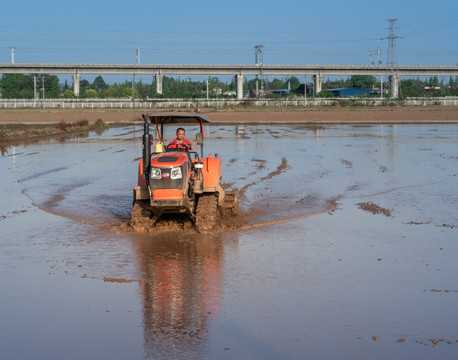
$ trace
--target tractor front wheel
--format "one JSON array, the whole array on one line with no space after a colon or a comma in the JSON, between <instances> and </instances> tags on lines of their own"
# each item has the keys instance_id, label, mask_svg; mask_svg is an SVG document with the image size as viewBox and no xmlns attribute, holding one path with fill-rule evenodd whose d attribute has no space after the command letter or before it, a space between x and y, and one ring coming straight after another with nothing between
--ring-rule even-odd
<instances>
[{"instance_id":1,"label":"tractor front wheel","mask_svg":"<svg viewBox=\"0 0 458 360\"><path fill-rule=\"evenodd\" d=\"M149 202L142 200L134 201L132 210L131 215L131 219L130 224L134 229L136 231L143 232L147 232L151 226L156 220L151 211L149 207Z\"/></svg>"}]
</instances>

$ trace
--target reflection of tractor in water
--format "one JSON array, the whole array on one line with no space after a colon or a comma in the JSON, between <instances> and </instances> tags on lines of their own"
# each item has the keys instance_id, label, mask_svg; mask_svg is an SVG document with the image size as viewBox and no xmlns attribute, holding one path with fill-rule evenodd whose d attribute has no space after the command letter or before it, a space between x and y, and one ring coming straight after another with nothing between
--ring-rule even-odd
<instances>
[{"instance_id":1,"label":"reflection of tractor in water","mask_svg":"<svg viewBox=\"0 0 458 360\"><path fill-rule=\"evenodd\" d=\"M171 213L186 213L192 220L200 232L212 229L216 222L218 213L236 215L238 208L238 189L231 192L224 191L220 183L222 176L222 167L221 158L210 154L204 158L203 153L204 132L203 123L210 122L206 116L190 112L158 112L148 115L144 115L143 156L139 163L138 184L134 189L133 200L132 221L133 225L150 225L158 220L162 214ZM200 132L196 136L192 149L188 150L185 146L175 143L164 147L163 138L164 124L200 124ZM158 140L154 141L149 132L150 122L156 126ZM200 145L200 157L196 150L196 145ZM154 148L151 154L151 144Z\"/></svg>"}]
</instances>

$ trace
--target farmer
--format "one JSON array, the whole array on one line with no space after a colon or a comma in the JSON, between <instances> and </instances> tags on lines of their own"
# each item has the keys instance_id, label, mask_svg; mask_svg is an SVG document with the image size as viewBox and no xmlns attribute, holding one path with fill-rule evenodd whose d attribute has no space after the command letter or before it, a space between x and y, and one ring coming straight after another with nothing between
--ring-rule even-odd
<instances>
[{"instance_id":1,"label":"farmer","mask_svg":"<svg viewBox=\"0 0 458 360\"><path fill-rule=\"evenodd\" d=\"M178 149L183 148L183 146L186 148L186 151L190 149L191 149L191 143L189 140L185 139L185 129L181 128L178 128L176 132L176 139L175 139L169 143L168 148L174 148ZM173 147L173 144L182 144L184 146L175 145Z\"/></svg>"}]
</instances>

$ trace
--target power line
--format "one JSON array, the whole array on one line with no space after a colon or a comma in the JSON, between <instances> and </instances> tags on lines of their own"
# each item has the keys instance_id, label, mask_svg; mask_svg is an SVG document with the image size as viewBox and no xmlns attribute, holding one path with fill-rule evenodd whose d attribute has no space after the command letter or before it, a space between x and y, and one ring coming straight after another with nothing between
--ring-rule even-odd
<instances>
[{"instance_id":1,"label":"power line","mask_svg":"<svg viewBox=\"0 0 458 360\"><path fill-rule=\"evenodd\" d=\"M122 39L110 40L98 40L66 39L44 38L27 38L15 37L17 38L0 39L0 42L11 41L22 42L33 42L34 44L41 43L48 44L51 42L55 44L64 44L70 46L74 46L75 44L96 45L94 46L112 44L126 44L131 45L133 41L130 39L120 40ZM194 42L192 46L189 42L184 40L180 41L165 41L161 42L157 41L152 42L150 41L140 41L143 46L169 46L184 45L192 47L199 43L207 46L218 45L236 45L245 46L249 45L251 41L247 40L242 42L238 41L223 42L219 41L214 41L210 42L206 41ZM344 43L380 40L379 38L358 38L354 39L332 38L333 39L317 40L313 39L307 40L277 40L268 41L268 45L287 44L309 44ZM134 40L138 43L139 39Z\"/></svg>"},{"instance_id":2,"label":"power line","mask_svg":"<svg viewBox=\"0 0 458 360\"><path fill-rule=\"evenodd\" d=\"M173 34L184 35L189 34L208 35L209 31L188 31L152 30L112 30L104 28L94 28L90 29L86 28L48 27L26 26L16 26L0 25L0 28L4 28L33 30L57 31L61 32L65 31L83 33L83 32L98 33L122 33L120 34L131 33L148 35L157 34ZM246 30L234 31L211 31L211 35L216 34L225 34L230 35L237 34L241 34L245 35L250 34L302 34L319 33L352 32L360 33L362 31L376 31L383 30L383 28L377 28L372 27L368 28L334 28L331 30L325 30L309 29L298 31L283 31L279 30L271 31L266 30L260 31L250 31Z\"/></svg>"},{"instance_id":3,"label":"power line","mask_svg":"<svg viewBox=\"0 0 458 360\"><path fill-rule=\"evenodd\" d=\"M422 30L413 32L409 36L409 37L413 37L426 33L431 33L431 32L446 28L448 27L455 26L458 24L456 20L452 20L439 24L435 24L424 27L422 27Z\"/></svg>"},{"instance_id":4,"label":"power line","mask_svg":"<svg viewBox=\"0 0 458 360\"><path fill-rule=\"evenodd\" d=\"M458 13L458 10L453 11L444 13L443 13L434 17L432 17L426 18L409 23L406 24L399 27L400 28L406 28L419 24L423 24L421 25L427 24L431 24L434 20L448 16L453 15ZM453 20L454 22L457 20Z\"/></svg>"}]
</instances>

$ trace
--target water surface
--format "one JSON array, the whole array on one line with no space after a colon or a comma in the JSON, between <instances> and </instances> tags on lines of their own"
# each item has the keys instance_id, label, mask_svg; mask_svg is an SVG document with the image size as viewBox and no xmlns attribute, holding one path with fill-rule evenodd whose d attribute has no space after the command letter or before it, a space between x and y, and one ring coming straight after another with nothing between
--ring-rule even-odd
<instances>
[{"instance_id":1,"label":"water surface","mask_svg":"<svg viewBox=\"0 0 458 360\"><path fill-rule=\"evenodd\" d=\"M200 235L183 231L146 234L119 231L119 224L129 217L141 148L141 126L111 129L99 135L8 148L0 159L1 183L0 228L0 359L239 359L374 359L429 358L455 359L458 353L457 308L458 286L456 282L458 247L457 218L458 126L346 126L318 127L260 126L207 126L207 150L223 158L223 182L242 191L243 230ZM390 216L363 210L361 203L389 211ZM189 138L198 129L186 128Z\"/></svg>"}]
</instances>

